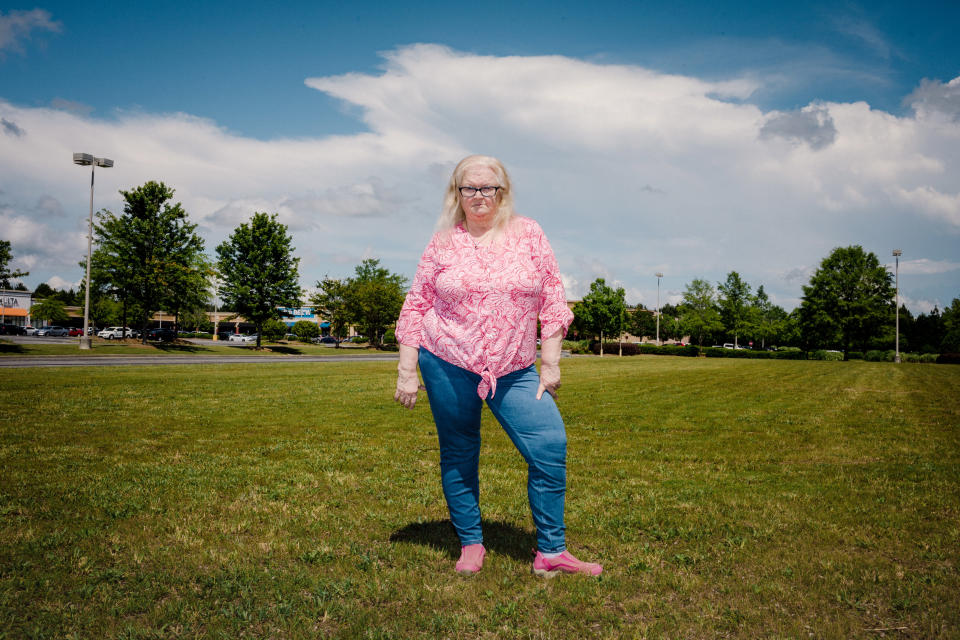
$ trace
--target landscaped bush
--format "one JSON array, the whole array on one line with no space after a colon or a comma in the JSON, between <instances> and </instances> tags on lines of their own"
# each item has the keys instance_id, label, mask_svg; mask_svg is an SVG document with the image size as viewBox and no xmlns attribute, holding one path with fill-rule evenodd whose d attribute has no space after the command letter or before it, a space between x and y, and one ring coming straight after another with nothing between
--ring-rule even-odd
<instances>
[{"instance_id":1,"label":"landscaped bush","mask_svg":"<svg viewBox=\"0 0 960 640\"><path fill-rule=\"evenodd\" d=\"M793 348L788 348L786 349L781 349L774 352L770 352L770 358L774 359L791 360L802 360L806 358L802 350Z\"/></svg>"},{"instance_id":2,"label":"landscaped bush","mask_svg":"<svg viewBox=\"0 0 960 640\"><path fill-rule=\"evenodd\" d=\"M563 340L562 345L562 349L567 350L574 354L585 354L590 353L590 340L581 340L577 341L571 340Z\"/></svg>"},{"instance_id":3,"label":"landscaped bush","mask_svg":"<svg viewBox=\"0 0 960 640\"><path fill-rule=\"evenodd\" d=\"M843 361L843 356L842 352L824 350L820 349L813 352L809 355L809 359L813 360L834 361Z\"/></svg>"},{"instance_id":4,"label":"landscaped bush","mask_svg":"<svg viewBox=\"0 0 960 640\"><path fill-rule=\"evenodd\" d=\"M960 364L960 353L943 353L938 356L935 363L942 364Z\"/></svg>"},{"instance_id":5,"label":"landscaped bush","mask_svg":"<svg viewBox=\"0 0 960 640\"><path fill-rule=\"evenodd\" d=\"M753 359L768 359L772 357L772 352L762 351L757 351L746 349L732 349L716 347L710 347L703 350L707 357L724 358Z\"/></svg>"},{"instance_id":6,"label":"landscaped bush","mask_svg":"<svg viewBox=\"0 0 960 640\"><path fill-rule=\"evenodd\" d=\"M864 356L863 352L857 351L850 351L847 355L847 360L863 360Z\"/></svg>"},{"instance_id":7,"label":"landscaped bush","mask_svg":"<svg viewBox=\"0 0 960 640\"><path fill-rule=\"evenodd\" d=\"M893 352L890 352L878 350L869 350L864 355L864 360L874 362L893 361Z\"/></svg>"},{"instance_id":8,"label":"landscaped bush","mask_svg":"<svg viewBox=\"0 0 960 640\"><path fill-rule=\"evenodd\" d=\"M384 333L383 340L383 345L396 345L397 343L394 329L389 329Z\"/></svg>"},{"instance_id":9,"label":"landscaped bush","mask_svg":"<svg viewBox=\"0 0 960 640\"><path fill-rule=\"evenodd\" d=\"M620 354L622 349L622 355L637 355L639 352L639 344L625 342L621 343L613 342L604 342L603 347L603 352L605 355L610 354ZM591 352L595 355L600 355L600 341L593 341L590 345Z\"/></svg>"},{"instance_id":10,"label":"landscaped bush","mask_svg":"<svg viewBox=\"0 0 960 640\"><path fill-rule=\"evenodd\" d=\"M310 342L315 337L319 336L320 332L319 328L316 322L302 320L296 322L292 327L292 333L296 334L301 342Z\"/></svg>"},{"instance_id":11,"label":"landscaped bush","mask_svg":"<svg viewBox=\"0 0 960 640\"><path fill-rule=\"evenodd\" d=\"M265 321L261 329L261 334L264 340L275 341L283 338L287 331L287 326L282 321L272 318Z\"/></svg>"},{"instance_id":12,"label":"landscaped bush","mask_svg":"<svg viewBox=\"0 0 960 640\"><path fill-rule=\"evenodd\" d=\"M925 363L936 363L938 358L938 354L934 353L922 353L920 362Z\"/></svg>"}]
</instances>

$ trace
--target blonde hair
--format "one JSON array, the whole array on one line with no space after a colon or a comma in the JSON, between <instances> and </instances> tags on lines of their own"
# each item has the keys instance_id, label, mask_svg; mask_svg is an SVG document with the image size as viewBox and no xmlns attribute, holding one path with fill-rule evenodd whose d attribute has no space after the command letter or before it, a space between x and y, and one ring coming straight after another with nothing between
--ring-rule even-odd
<instances>
[{"instance_id":1,"label":"blonde hair","mask_svg":"<svg viewBox=\"0 0 960 640\"><path fill-rule=\"evenodd\" d=\"M476 155L471 155L460 161L453 172L445 194L443 208L437 224L437 230L451 229L465 221L465 214L462 208L458 191L465 173L469 168L480 166L488 168L497 176L500 188L497 195L498 205L494 220L494 228L502 229L514 214L511 182L505 168L499 160L490 156Z\"/></svg>"}]
</instances>

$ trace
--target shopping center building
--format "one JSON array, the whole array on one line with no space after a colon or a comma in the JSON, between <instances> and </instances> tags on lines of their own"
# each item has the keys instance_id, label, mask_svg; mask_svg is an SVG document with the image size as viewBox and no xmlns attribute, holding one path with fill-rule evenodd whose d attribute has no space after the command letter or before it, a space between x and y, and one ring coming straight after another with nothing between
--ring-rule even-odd
<instances>
[{"instance_id":1,"label":"shopping center building","mask_svg":"<svg viewBox=\"0 0 960 640\"><path fill-rule=\"evenodd\" d=\"M30 326L30 310L32 303L32 292L16 290L0 289L0 323L5 324L13 324L21 327Z\"/></svg>"}]
</instances>

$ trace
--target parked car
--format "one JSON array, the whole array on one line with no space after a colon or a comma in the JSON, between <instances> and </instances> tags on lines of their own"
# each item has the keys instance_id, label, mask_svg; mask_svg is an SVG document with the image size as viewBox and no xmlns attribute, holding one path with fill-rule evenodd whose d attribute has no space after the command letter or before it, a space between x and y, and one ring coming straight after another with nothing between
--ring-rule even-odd
<instances>
[{"instance_id":1,"label":"parked car","mask_svg":"<svg viewBox=\"0 0 960 640\"><path fill-rule=\"evenodd\" d=\"M37 330L35 327L31 326L26 326L24 327L25 335L30 336L32 336L36 334Z\"/></svg>"},{"instance_id":2,"label":"parked car","mask_svg":"<svg viewBox=\"0 0 960 640\"><path fill-rule=\"evenodd\" d=\"M83 328L73 327L69 329L68 334L71 337L79 336L83 335Z\"/></svg>"},{"instance_id":3,"label":"parked car","mask_svg":"<svg viewBox=\"0 0 960 640\"><path fill-rule=\"evenodd\" d=\"M0 324L0 335L25 335L24 327L12 324Z\"/></svg>"},{"instance_id":4,"label":"parked car","mask_svg":"<svg viewBox=\"0 0 960 640\"><path fill-rule=\"evenodd\" d=\"M37 331L35 335L40 336L54 336L67 337L69 333L68 329L60 326L48 326L42 328Z\"/></svg>"},{"instance_id":5,"label":"parked car","mask_svg":"<svg viewBox=\"0 0 960 640\"><path fill-rule=\"evenodd\" d=\"M333 336L320 336L312 338L312 342L316 344L337 344L337 338Z\"/></svg>"},{"instance_id":6,"label":"parked car","mask_svg":"<svg viewBox=\"0 0 960 640\"><path fill-rule=\"evenodd\" d=\"M138 332L135 332L129 328L116 326L114 327L109 327L97 333L98 337L110 340L111 339L122 339L126 337L137 337Z\"/></svg>"},{"instance_id":7,"label":"parked car","mask_svg":"<svg viewBox=\"0 0 960 640\"><path fill-rule=\"evenodd\" d=\"M231 334L228 340L230 342L240 342L244 343L251 342L256 342L258 336L254 334Z\"/></svg>"},{"instance_id":8,"label":"parked car","mask_svg":"<svg viewBox=\"0 0 960 640\"><path fill-rule=\"evenodd\" d=\"M164 341L172 341L176 339L177 335L173 330L166 328L154 328L149 331L147 335L147 340Z\"/></svg>"}]
</instances>

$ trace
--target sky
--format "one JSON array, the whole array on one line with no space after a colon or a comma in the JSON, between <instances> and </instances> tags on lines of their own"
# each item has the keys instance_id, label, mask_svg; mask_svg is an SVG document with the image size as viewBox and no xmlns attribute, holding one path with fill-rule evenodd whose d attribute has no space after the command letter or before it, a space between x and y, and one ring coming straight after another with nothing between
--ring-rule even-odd
<instances>
[{"instance_id":1,"label":"sky","mask_svg":"<svg viewBox=\"0 0 960 640\"><path fill-rule=\"evenodd\" d=\"M658 301L677 304L694 277L719 284L732 270L787 310L797 306L812 273L833 248L860 245L894 270L892 249L903 250L898 269L901 300L914 314L948 306L960 287L960 2L935 2L490 2L474 6L431 3L240 2L175 3L5 2L0 8L0 238L12 242L13 267L30 271L23 284L77 288L83 277L90 192L90 169L71 164L74 151L112 159L115 167L96 170L94 208L122 212L122 191L155 179L171 186L204 239L208 254L255 212L275 213L288 226L300 264L301 285L308 290L324 277L347 277L367 257L411 279L440 212L444 188L454 165L471 152L497 156L511 173L518 213L538 220L554 247L569 299L580 298L598 276L626 291L627 302L654 308Z\"/></svg>"}]
</instances>

